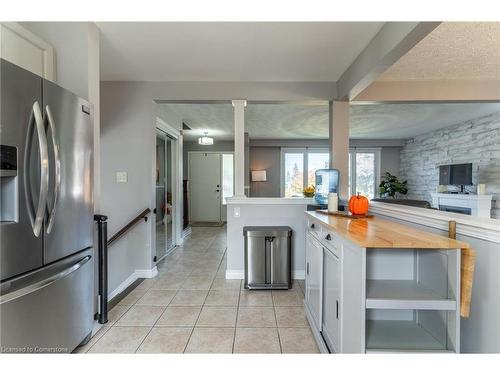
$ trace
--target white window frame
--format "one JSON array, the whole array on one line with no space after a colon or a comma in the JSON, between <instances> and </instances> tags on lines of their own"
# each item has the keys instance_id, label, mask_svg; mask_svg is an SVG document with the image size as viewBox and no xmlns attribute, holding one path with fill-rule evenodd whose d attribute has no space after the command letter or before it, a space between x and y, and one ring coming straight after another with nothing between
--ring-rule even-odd
<instances>
[{"instance_id":1,"label":"white window frame","mask_svg":"<svg viewBox=\"0 0 500 375\"><path fill-rule=\"evenodd\" d=\"M356 153L373 153L375 160L375 168L374 172L375 176L374 185L374 198L377 198L379 195L379 186L381 178L380 174L381 166L381 148L371 148L356 147L352 148L349 148L349 158L351 165L351 175L349 176L351 188L349 192L350 196L357 194L356 181Z\"/></svg>"},{"instance_id":2,"label":"white window frame","mask_svg":"<svg viewBox=\"0 0 500 375\"><path fill-rule=\"evenodd\" d=\"M285 153L302 153L303 157L303 188L308 187L308 153L329 153L330 152L328 148L308 147L297 148L295 147L282 147L281 150L280 190L281 197L285 197Z\"/></svg>"}]
</instances>

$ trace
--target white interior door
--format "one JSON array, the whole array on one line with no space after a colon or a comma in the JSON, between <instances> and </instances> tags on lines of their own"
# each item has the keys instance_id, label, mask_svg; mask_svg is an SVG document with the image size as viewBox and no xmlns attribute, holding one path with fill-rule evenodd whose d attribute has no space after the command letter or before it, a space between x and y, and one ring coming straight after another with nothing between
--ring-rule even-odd
<instances>
[{"instance_id":1,"label":"white interior door","mask_svg":"<svg viewBox=\"0 0 500 375\"><path fill-rule=\"evenodd\" d=\"M221 193L222 189L221 184L221 154L217 153L189 153L189 180L190 202L190 222L221 222Z\"/></svg>"}]
</instances>

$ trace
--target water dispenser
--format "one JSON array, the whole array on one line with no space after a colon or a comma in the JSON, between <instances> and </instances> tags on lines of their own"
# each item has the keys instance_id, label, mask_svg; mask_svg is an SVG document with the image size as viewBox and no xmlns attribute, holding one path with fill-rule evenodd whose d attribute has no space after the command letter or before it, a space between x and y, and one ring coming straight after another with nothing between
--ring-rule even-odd
<instances>
[{"instance_id":1,"label":"water dispenser","mask_svg":"<svg viewBox=\"0 0 500 375\"><path fill-rule=\"evenodd\" d=\"M18 165L17 148L12 146L4 145L0 145L0 222L16 222L18 219L17 214L18 210L17 206L18 202L17 195L18 187L17 189L18 179Z\"/></svg>"},{"instance_id":2,"label":"water dispenser","mask_svg":"<svg viewBox=\"0 0 500 375\"><path fill-rule=\"evenodd\" d=\"M332 192L338 193L339 183L339 171L336 169L318 169L315 173L316 186L315 195L315 199L318 204L323 205L328 204L328 194Z\"/></svg>"}]
</instances>

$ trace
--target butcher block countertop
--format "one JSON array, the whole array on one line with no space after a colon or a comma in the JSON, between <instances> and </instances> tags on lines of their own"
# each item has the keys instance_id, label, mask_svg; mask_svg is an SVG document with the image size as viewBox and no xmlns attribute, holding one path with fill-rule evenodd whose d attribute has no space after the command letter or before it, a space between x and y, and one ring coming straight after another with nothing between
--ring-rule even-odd
<instances>
[{"instance_id":1,"label":"butcher block countertop","mask_svg":"<svg viewBox=\"0 0 500 375\"><path fill-rule=\"evenodd\" d=\"M310 218L335 232L339 235L363 248L387 248L410 249L465 249L470 248L468 244L464 242L455 240L394 222L381 219L375 216L370 218L356 219L329 215L313 211L307 211L306 213Z\"/></svg>"}]
</instances>

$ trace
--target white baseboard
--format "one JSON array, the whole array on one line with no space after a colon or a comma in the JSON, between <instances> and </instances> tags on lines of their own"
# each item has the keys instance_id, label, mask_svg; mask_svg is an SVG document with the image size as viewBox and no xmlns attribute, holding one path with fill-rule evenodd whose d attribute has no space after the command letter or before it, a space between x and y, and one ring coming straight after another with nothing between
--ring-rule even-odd
<instances>
[{"instance_id":1,"label":"white baseboard","mask_svg":"<svg viewBox=\"0 0 500 375\"><path fill-rule=\"evenodd\" d=\"M225 277L227 279L244 279L244 271L242 270L226 270ZM292 279L296 279L303 280L305 279L305 271L303 270L296 270L292 271Z\"/></svg>"},{"instance_id":2,"label":"white baseboard","mask_svg":"<svg viewBox=\"0 0 500 375\"><path fill-rule=\"evenodd\" d=\"M137 270L121 283L112 292L108 293L108 300L110 300L122 292L135 281L140 278L151 278L155 277L158 273L157 267L156 266L151 269Z\"/></svg>"},{"instance_id":3,"label":"white baseboard","mask_svg":"<svg viewBox=\"0 0 500 375\"><path fill-rule=\"evenodd\" d=\"M303 270L294 270L296 271L292 271L292 279L301 280L305 280L305 271Z\"/></svg>"},{"instance_id":4,"label":"white baseboard","mask_svg":"<svg viewBox=\"0 0 500 375\"><path fill-rule=\"evenodd\" d=\"M242 270L226 270L225 277L227 279L244 279L244 271Z\"/></svg>"},{"instance_id":5,"label":"white baseboard","mask_svg":"<svg viewBox=\"0 0 500 375\"><path fill-rule=\"evenodd\" d=\"M136 278L154 278L158 273L158 271L156 266L155 265L152 269L136 270L134 274L138 277Z\"/></svg>"}]
</instances>

